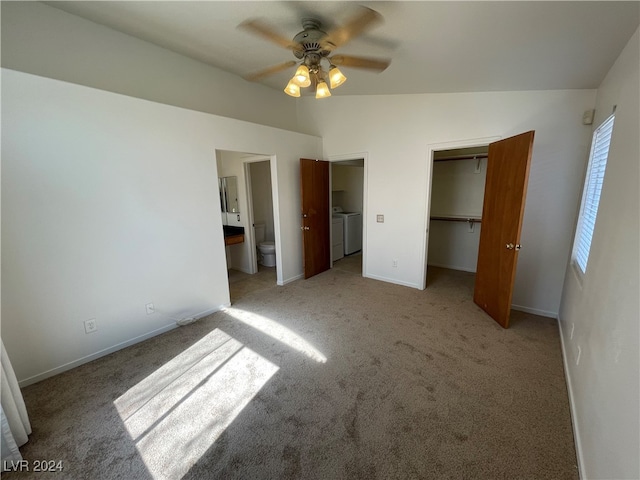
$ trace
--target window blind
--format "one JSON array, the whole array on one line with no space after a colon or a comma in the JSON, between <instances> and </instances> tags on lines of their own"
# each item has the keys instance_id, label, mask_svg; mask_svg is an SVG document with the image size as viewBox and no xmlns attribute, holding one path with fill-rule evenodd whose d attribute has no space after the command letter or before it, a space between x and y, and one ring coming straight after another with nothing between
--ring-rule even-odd
<instances>
[{"instance_id":1,"label":"window blind","mask_svg":"<svg viewBox=\"0 0 640 480\"><path fill-rule=\"evenodd\" d=\"M574 250L574 258L582 273L586 271L598 209L603 182L604 178L615 117L612 115L594 132L583 197Z\"/></svg>"}]
</instances>

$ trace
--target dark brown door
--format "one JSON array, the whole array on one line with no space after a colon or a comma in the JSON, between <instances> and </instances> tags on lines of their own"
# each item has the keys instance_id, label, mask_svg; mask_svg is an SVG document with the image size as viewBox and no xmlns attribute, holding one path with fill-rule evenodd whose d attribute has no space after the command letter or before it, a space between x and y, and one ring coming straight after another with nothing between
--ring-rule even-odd
<instances>
[{"instance_id":1,"label":"dark brown door","mask_svg":"<svg viewBox=\"0 0 640 480\"><path fill-rule=\"evenodd\" d=\"M490 144L488 158L476 278L475 282L474 301L503 327L508 329L518 253L520 246L520 236L534 135L534 131L531 131Z\"/></svg>"},{"instance_id":2,"label":"dark brown door","mask_svg":"<svg viewBox=\"0 0 640 480\"><path fill-rule=\"evenodd\" d=\"M305 279L320 273L330 268L330 226L329 203L329 162L320 160L300 159L301 177L301 190L302 222L304 273Z\"/></svg>"}]
</instances>

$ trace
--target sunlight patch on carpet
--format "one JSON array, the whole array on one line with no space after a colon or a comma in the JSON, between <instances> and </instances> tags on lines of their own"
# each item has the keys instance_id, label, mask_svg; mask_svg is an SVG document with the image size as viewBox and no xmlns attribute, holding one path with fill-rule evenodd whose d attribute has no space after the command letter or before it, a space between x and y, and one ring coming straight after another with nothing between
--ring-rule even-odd
<instances>
[{"instance_id":1,"label":"sunlight patch on carpet","mask_svg":"<svg viewBox=\"0 0 640 480\"><path fill-rule=\"evenodd\" d=\"M275 321L263 316L232 307L227 307L224 312L243 323L269 336L302 353L312 359L320 363L326 363L327 359L322 353L302 337Z\"/></svg>"},{"instance_id":2,"label":"sunlight patch on carpet","mask_svg":"<svg viewBox=\"0 0 640 480\"><path fill-rule=\"evenodd\" d=\"M216 329L129 390L114 402L119 414L141 457L154 479L178 479L185 475L275 373L280 368L220 330Z\"/></svg>"}]
</instances>

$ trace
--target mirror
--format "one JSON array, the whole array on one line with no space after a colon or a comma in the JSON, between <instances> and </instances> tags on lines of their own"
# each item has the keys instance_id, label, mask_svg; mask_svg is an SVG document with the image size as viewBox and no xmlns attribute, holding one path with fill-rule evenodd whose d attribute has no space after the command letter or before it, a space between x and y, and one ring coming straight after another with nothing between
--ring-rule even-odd
<instances>
[{"instance_id":1,"label":"mirror","mask_svg":"<svg viewBox=\"0 0 640 480\"><path fill-rule=\"evenodd\" d=\"M239 213L238 200L237 181L237 177L232 176L230 177L223 177L219 179L220 196L222 212L233 213Z\"/></svg>"}]
</instances>

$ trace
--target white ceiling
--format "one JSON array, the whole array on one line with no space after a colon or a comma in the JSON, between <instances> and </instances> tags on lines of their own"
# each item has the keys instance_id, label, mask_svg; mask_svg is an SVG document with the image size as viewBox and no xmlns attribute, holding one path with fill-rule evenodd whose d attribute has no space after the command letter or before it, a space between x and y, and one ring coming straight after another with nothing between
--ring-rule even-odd
<instances>
[{"instance_id":1,"label":"white ceiling","mask_svg":"<svg viewBox=\"0 0 640 480\"><path fill-rule=\"evenodd\" d=\"M235 1L163 2L72 1L47 4L185 55L240 76L296 58L290 52L236 27L243 21L255 17L267 21L286 37L291 38L301 30L301 17L313 17L322 20L324 30L342 24L356 12L359 4L372 8L383 15L385 22L335 51L339 53L392 59L391 67L379 74L343 67L343 71L349 80L333 94L383 94L597 88L608 70L640 23L640 2L592 1L546 2L473 1L415 2L316 2ZM281 90L293 73L294 67L260 82Z\"/></svg>"}]
</instances>

